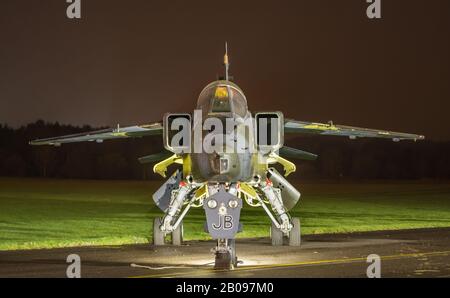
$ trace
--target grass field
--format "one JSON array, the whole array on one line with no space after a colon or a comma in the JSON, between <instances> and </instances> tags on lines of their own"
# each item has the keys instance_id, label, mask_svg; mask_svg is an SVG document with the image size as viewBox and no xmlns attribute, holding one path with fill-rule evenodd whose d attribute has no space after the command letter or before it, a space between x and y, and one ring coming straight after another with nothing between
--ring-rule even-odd
<instances>
[{"instance_id":1,"label":"grass field","mask_svg":"<svg viewBox=\"0 0 450 298\"><path fill-rule=\"evenodd\" d=\"M152 219L162 214L152 203L151 194L163 182L97 181L22 179L0 178L0 250L44 248L87 245L107 245L141 243L147 243L151 237ZM291 214L301 217L303 234L328 233L434 227L450 227L450 183L413 182L387 183L380 182L354 183L316 183L306 182L300 189L303 195L301 202ZM254 237L267 236L270 222L262 210L244 205L241 218L244 226L244 231L238 237ZM185 221L185 239L208 239L208 235L203 232L203 209L194 209L188 215Z\"/></svg>"}]
</instances>

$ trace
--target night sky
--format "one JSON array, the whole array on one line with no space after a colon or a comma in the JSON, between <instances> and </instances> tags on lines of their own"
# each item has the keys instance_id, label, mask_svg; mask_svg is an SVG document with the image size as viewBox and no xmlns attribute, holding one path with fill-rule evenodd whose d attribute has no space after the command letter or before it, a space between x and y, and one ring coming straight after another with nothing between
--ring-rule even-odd
<instances>
[{"instance_id":1,"label":"night sky","mask_svg":"<svg viewBox=\"0 0 450 298\"><path fill-rule=\"evenodd\" d=\"M310 121L331 121L335 123L424 134L433 140L450 140L448 124L450 105L450 0L382 0L382 20L369 20L365 14L366 0L216 1L82 0L82 20L71 20L66 17L66 0L2 0L0 6L0 122L16 127L39 119L71 124L101 126L124 125L159 121L165 112L192 111L199 93L204 86L221 74L224 42L228 41L232 76L246 94L250 110L282 110L286 117Z\"/></svg>"}]
</instances>

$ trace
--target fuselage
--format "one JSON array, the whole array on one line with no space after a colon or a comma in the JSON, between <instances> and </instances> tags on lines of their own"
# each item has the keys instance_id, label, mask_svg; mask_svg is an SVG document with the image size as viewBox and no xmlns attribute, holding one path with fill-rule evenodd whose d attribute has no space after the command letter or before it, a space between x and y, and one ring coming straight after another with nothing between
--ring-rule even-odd
<instances>
[{"instance_id":1,"label":"fuselage","mask_svg":"<svg viewBox=\"0 0 450 298\"><path fill-rule=\"evenodd\" d=\"M202 131L202 145L209 144L217 145L222 150L209 150L203 146L201 152L190 153L188 157L191 174L195 182L208 182L231 183L239 181L248 181L258 174L258 154L254 148L254 130L251 124L252 118L247 106L247 101L243 92L237 85L229 81L215 81L205 87L199 96L196 109L197 113L201 113L201 120L193 122L192 145L196 140L195 131ZM215 127L218 120L221 124L221 128ZM217 138L211 142L210 140L212 136Z\"/></svg>"}]
</instances>

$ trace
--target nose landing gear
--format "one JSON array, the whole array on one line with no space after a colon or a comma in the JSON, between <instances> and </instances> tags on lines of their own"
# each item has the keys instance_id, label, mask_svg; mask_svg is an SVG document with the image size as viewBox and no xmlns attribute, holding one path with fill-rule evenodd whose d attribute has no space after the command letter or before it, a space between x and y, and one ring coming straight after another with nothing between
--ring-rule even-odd
<instances>
[{"instance_id":1,"label":"nose landing gear","mask_svg":"<svg viewBox=\"0 0 450 298\"><path fill-rule=\"evenodd\" d=\"M236 267L238 263L236 253L235 243L235 239L218 239L217 244L215 251L215 260L214 269L219 270L230 270Z\"/></svg>"}]
</instances>

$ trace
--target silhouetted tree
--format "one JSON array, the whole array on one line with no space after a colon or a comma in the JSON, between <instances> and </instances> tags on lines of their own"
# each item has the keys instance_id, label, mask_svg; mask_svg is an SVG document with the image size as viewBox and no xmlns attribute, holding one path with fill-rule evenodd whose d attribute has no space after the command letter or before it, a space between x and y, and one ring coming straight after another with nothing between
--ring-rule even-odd
<instances>
[{"instance_id":1,"label":"silhouetted tree","mask_svg":"<svg viewBox=\"0 0 450 298\"><path fill-rule=\"evenodd\" d=\"M97 179L161 179L151 171L153 164L142 165L137 161L139 157L163 151L161 136L123 140L112 140L99 144L90 142L86 143L68 144L56 148L47 146L32 147L27 143L32 139L84 132L102 128L93 128L89 126L78 127L56 123L49 123L39 120L16 129L0 123L0 176L18 176ZM434 142L430 141L397 143L387 140L358 139L354 140L336 137L314 137L301 135L293 137L286 136L286 145L319 154L317 161L294 161L298 166L298 172L293 174L291 178L341 178L418 179L424 178L450 179L450 142Z\"/></svg>"}]
</instances>

